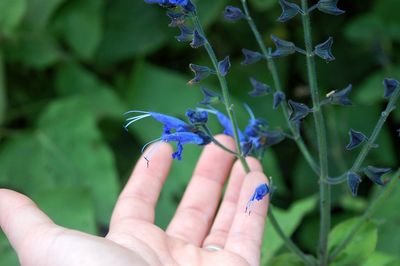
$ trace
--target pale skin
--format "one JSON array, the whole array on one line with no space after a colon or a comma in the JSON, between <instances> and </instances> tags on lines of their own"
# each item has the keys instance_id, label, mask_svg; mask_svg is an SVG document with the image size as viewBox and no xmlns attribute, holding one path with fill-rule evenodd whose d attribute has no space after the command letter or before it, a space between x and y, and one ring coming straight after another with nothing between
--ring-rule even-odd
<instances>
[{"instance_id":1,"label":"pale skin","mask_svg":"<svg viewBox=\"0 0 400 266\"><path fill-rule=\"evenodd\" d=\"M247 175L238 161L231 155L212 144L205 146L189 184L172 220L165 231L154 225L155 206L165 180L168 174L172 161L171 157L172 149L170 145L162 143L153 157L148 168L144 157L139 160L129 180L119 196L112 215L108 234L104 237L95 236L58 226L27 197L11 190L0 189L0 225L15 250L23 266L62 266L83 265L87 266L176 265L249 265L254 266L259 265L261 244L268 203L267 197L253 204L251 214L245 213L246 204L257 186L267 182L259 162L253 158L247 159L252 171ZM217 136L218 140L228 147L234 150L234 143L231 138L224 136ZM204 247L212 245L222 247L220 251L210 251ZM223 187L226 181L228 182L226 190L219 208Z\"/></svg>"}]
</instances>

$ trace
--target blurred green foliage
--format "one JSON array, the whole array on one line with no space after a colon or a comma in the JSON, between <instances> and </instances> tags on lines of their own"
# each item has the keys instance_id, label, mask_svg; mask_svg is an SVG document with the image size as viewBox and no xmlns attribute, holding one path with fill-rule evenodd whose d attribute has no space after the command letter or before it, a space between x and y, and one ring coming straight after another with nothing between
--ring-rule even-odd
<instances>
[{"instance_id":1,"label":"blurred green foliage","mask_svg":"<svg viewBox=\"0 0 400 266\"><path fill-rule=\"evenodd\" d=\"M185 44L175 42L176 31L167 27L168 21L162 9L137 0L0 0L0 186L17 190L31 196L58 224L92 233L104 235L119 190L124 185L144 143L158 136L161 126L149 120L133 126L130 135L122 129L123 113L131 108L161 112L182 117L187 108L193 108L200 99L201 94L197 86L189 87L185 84L190 78L189 63L208 64L205 51L191 49ZM340 174L354 159L357 152L344 152L344 147L348 140L347 131L351 127L369 134L374 126L384 105L382 79L388 75L400 79L400 0L375 1L340 1L340 7L348 12L343 16L335 17L317 13L313 14L314 40L320 42L333 35L335 41L333 52L337 60L329 64L318 62L319 80L322 94L352 83L355 106L348 108L329 108L327 112L332 168L331 175ZM277 208L276 215L286 231L303 248L309 252L316 252L318 214L316 206L317 181L299 154L294 144L287 140L281 145L268 151L263 163L267 174L273 176L278 188L273 200ZM273 127L284 127L281 114L273 111L270 98L252 99L247 96L250 86L248 79L250 75L272 85L270 76L263 64L247 67L240 66L240 48L256 49L256 44L245 22L234 24L223 21L221 14L228 1L197 0L200 16L219 57L231 55L233 67L228 79L241 126L246 125L247 115L241 107L242 102L250 103L257 116L267 117ZM398 204L400 192L399 187L374 217L336 260L333 265L398 265L400 241ZM182 162L175 162L170 177L167 181L157 208L157 223L164 228L172 216L200 152L199 147L187 147ZM272 33L302 45L301 22L296 19L284 25L276 22L280 9L275 0L250 0L252 11L267 45L272 45L268 35ZM334 204L334 224L338 224L331 233L332 245L353 223L344 219L360 214L375 191L369 182L362 182L360 189L360 197L352 199L344 185L333 190ZM387 167L399 167L400 145L395 133L400 124L400 109L397 109L380 136L378 143L380 147L372 152L366 163ZM300 55L279 60L280 73L289 97L306 102L309 96L304 59ZM263 265L302 265L284 247L279 238L267 224L263 249ZM0 233L0 265L9 266L18 265L16 257L4 236ZM304 133L308 144L314 148L312 122L306 121ZM206 81L210 88L217 90L217 82L211 78ZM239 5L239 1L228 3Z\"/></svg>"}]
</instances>

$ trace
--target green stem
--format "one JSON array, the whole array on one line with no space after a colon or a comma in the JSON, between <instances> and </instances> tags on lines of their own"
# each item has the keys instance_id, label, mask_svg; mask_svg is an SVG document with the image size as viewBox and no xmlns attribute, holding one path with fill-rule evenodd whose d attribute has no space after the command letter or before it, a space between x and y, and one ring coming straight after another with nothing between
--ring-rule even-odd
<instances>
[{"instance_id":1,"label":"green stem","mask_svg":"<svg viewBox=\"0 0 400 266\"><path fill-rule=\"evenodd\" d=\"M214 137L211 131L208 127L207 125L202 125L202 127L206 134L210 137L212 142L219 147L225 151L232 154L236 156L240 156L237 153L231 150L225 146L216 139Z\"/></svg>"},{"instance_id":2,"label":"green stem","mask_svg":"<svg viewBox=\"0 0 400 266\"><path fill-rule=\"evenodd\" d=\"M374 147L376 138L377 138L383 126L391 112L396 108L395 105L400 95L400 86L398 86L390 98L389 102L385 110L381 114L381 116L376 125L370 137L367 142L363 147L356 159L350 171L357 171L361 166L366 157L371 149Z\"/></svg>"},{"instance_id":3,"label":"green stem","mask_svg":"<svg viewBox=\"0 0 400 266\"><path fill-rule=\"evenodd\" d=\"M270 208L268 211L268 216L271 223L275 230L278 234L284 241L285 244L287 248L298 256L304 263L306 265L310 266L315 265L315 263L312 258L306 255L299 249L295 243L293 243L291 239L287 237L283 230L281 228L273 213L273 212L270 206Z\"/></svg>"},{"instance_id":4,"label":"green stem","mask_svg":"<svg viewBox=\"0 0 400 266\"><path fill-rule=\"evenodd\" d=\"M239 137L238 131L238 127L237 122L232 109L233 105L231 104L229 92L227 84L225 77L220 74L218 67L218 60L214 51L211 45L206 37L203 29L197 15L195 13L192 17L193 21L195 27L201 35L203 35L206 40L204 45L207 52L211 60L215 70L221 87L223 99L224 104L229 118L232 124L237 154L238 159L240 160L246 172L251 171L242 153Z\"/></svg>"},{"instance_id":5,"label":"green stem","mask_svg":"<svg viewBox=\"0 0 400 266\"><path fill-rule=\"evenodd\" d=\"M333 261L336 257L351 241L361 227L366 221L370 219L377 209L382 203L390 194L393 190L399 181L400 169L399 168L395 174L392 177L391 181L388 186L381 190L379 194L375 197L363 214L358 222L352 229L346 237L342 241L333 251L329 257L329 262Z\"/></svg>"},{"instance_id":6,"label":"green stem","mask_svg":"<svg viewBox=\"0 0 400 266\"><path fill-rule=\"evenodd\" d=\"M250 15L246 0L241 0L246 17L249 25L253 33L261 51L267 61L267 66L272 76L274 84L275 91L282 91L282 87L276 65L274 59L270 55L264 43L260 33L254 21ZM316 174L319 174L319 167L310 153L299 133L289 119L288 106L286 101L283 101L281 105L281 109L290 130L292 132L293 138L304 157L312 169Z\"/></svg>"},{"instance_id":7,"label":"green stem","mask_svg":"<svg viewBox=\"0 0 400 266\"><path fill-rule=\"evenodd\" d=\"M2 125L4 121L5 117L6 107L7 103L6 98L6 92L5 77L4 62L3 55L3 51L0 43L0 125Z\"/></svg>"},{"instance_id":8,"label":"green stem","mask_svg":"<svg viewBox=\"0 0 400 266\"><path fill-rule=\"evenodd\" d=\"M308 12L308 4L307 0L301 0L303 12L302 20L304 31L305 44L307 55L307 69L310 88L311 92L314 111L313 113L316 131L318 146L320 169L320 235L318 252L319 262L321 266L327 265L328 261L328 236L330 229L330 223L331 217L330 208L331 202L330 189L330 185L324 182L328 177L328 158L327 147L326 132L323 115L321 110L319 96L315 60L313 52L312 37L309 13Z\"/></svg>"}]
</instances>

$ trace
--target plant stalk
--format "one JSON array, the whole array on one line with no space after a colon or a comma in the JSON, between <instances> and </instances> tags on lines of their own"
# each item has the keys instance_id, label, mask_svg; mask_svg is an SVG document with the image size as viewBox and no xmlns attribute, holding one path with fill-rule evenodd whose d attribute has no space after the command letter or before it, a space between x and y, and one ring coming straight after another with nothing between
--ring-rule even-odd
<instances>
[{"instance_id":1,"label":"plant stalk","mask_svg":"<svg viewBox=\"0 0 400 266\"><path fill-rule=\"evenodd\" d=\"M302 16L302 20L304 32L305 45L307 54L306 58L308 76L314 111L313 113L316 130L319 157L320 171L319 177L320 181L320 235L318 251L319 265L326 266L328 262L328 237L330 229L331 212L330 207L331 204L330 185L324 181L328 178L328 154L327 147L326 132L323 114L320 105L315 59L313 51L312 36L310 20L308 9L308 0L302 0L301 2L304 13Z\"/></svg>"}]
</instances>

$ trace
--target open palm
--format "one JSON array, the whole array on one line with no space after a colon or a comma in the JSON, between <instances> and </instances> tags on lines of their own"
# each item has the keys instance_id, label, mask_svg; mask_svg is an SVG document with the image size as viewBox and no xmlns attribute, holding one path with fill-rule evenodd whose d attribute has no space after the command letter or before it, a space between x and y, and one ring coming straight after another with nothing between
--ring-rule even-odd
<instances>
[{"instance_id":1,"label":"open palm","mask_svg":"<svg viewBox=\"0 0 400 266\"><path fill-rule=\"evenodd\" d=\"M17 252L22 265L46 266L79 265L113 266L136 265L258 265L263 231L268 202L264 200L254 207L250 216L244 212L245 207L254 190L259 184L267 182L260 165L255 159L249 158L248 161L252 172L247 176L238 162L234 163L234 157L212 144L205 148L179 206L166 232L154 225L155 205L171 165L171 147L167 144L161 144L147 169L145 159L139 160L130 179L121 194L116 205L111 219L109 233L103 238L57 226L26 197L10 190L0 189L0 225ZM225 181L230 176L225 195L217 214L216 213ZM233 141L225 136L218 136L219 141L234 149Z\"/></svg>"}]
</instances>

